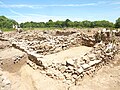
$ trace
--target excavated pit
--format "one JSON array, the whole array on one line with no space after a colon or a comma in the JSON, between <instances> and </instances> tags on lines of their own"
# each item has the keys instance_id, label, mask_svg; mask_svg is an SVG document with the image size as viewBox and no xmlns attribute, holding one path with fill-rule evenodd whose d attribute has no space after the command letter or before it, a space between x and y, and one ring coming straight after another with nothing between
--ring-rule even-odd
<instances>
[{"instance_id":1,"label":"excavated pit","mask_svg":"<svg viewBox=\"0 0 120 90\"><path fill-rule=\"evenodd\" d=\"M115 55L119 52L118 48L119 46L115 44L111 43L105 44L107 43L96 43L95 41L94 34L90 35L86 34L76 30L77 31L28 31L20 33L13 33L9 34L6 34L1 37L2 42L6 42L10 44L6 45L8 44L3 45L4 47L0 49L1 50L0 54L1 66L0 66L3 70L3 71L11 73L16 73L16 72L21 74L21 69L24 67L29 67L27 66L23 66L28 64L31 67L35 70L38 70L41 74L49 77L53 79L52 82L56 80L60 81L61 85L63 82L66 86L68 90L69 89L69 85L80 85L82 80L86 77L86 75L93 77L96 72L111 61L112 60L113 60ZM41 90L40 87L36 86L30 87L29 86L29 90ZM8 73L6 73L13 83L15 82L19 83L15 80L12 80L13 76L10 75L10 78ZM33 77L31 78L33 79L28 79L31 83L28 84L32 85L34 81L37 85L37 82L35 82ZM12 84L12 90L15 90L16 86L21 84L17 84L16 83L15 88ZM23 90L27 90L21 86L19 89L22 88ZM26 82L24 81L26 80L21 80L19 79L22 84L22 81ZM31 71L26 73L28 74L28 73L32 76L30 73L32 70ZM21 77L20 76L16 74L15 75L17 76ZM40 77L36 78L39 80ZM60 88L63 88L64 84L63 86Z\"/></svg>"}]
</instances>

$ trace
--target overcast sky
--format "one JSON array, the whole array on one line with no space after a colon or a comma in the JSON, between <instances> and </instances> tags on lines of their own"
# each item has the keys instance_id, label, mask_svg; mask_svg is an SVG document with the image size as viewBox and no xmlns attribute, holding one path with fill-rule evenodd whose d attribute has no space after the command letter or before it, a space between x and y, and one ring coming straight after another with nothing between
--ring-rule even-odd
<instances>
[{"instance_id":1,"label":"overcast sky","mask_svg":"<svg viewBox=\"0 0 120 90\"><path fill-rule=\"evenodd\" d=\"M45 22L52 18L53 21L60 20L64 20L68 18L69 19L73 21L92 20L90 21L99 20L104 20L102 19L108 20L112 22L116 22L115 21L119 16L120 18L120 0L0 0L0 15L3 15L7 17L15 20L19 22L34 21L39 22L43 21Z\"/></svg>"}]
</instances>

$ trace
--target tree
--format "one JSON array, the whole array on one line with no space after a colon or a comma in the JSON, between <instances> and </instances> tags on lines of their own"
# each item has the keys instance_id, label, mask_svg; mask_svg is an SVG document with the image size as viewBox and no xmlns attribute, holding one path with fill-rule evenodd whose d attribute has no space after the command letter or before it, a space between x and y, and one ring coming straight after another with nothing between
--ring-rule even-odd
<instances>
[{"instance_id":1,"label":"tree","mask_svg":"<svg viewBox=\"0 0 120 90\"><path fill-rule=\"evenodd\" d=\"M119 17L116 21L115 26L115 28L120 28L120 19Z\"/></svg>"},{"instance_id":2,"label":"tree","mask_svg":"<svg viewBox=\"0 0 120 90\"><path fill-rule=\"evenodd\" d=\"M62 28L63 28L63 22L65 21L56 21L55 23L55 27Z\"/></svg>"},{"instance_id":3,"label":"tree","mask_svg":"<svg viewBox=\"0 0 120 90\"><path fill-rule=\"evenodd\" d=\"M111 22L104 20L100 21L96 21L92 22L92 27L104 27L105 28L110 27L114 27L114 24Z\"/></svg>"},{"instance_id":4,"label":"tree","mask_svg":"<svg viewBox=\"0 0 120 90\"><path fill-rule=\"evenodd\" d=\"M55 23L50 19L46 24L47 27L55 27Z\"/></svg>"},{"instance_id":5,"label":"tree","mask_svg":"<svg viewBox=\"0 0 120 90\"><path fill-rule=\"evenodd\" d=\"M45 27L45 23L44 22L40 22L39 24L39 28L44 28Z\"/></svg>"},{"instance_id":6,"label":"tree","mask_svg":"<svg viewBox=\"0 0 120 90\"><path fill-rule=\"evenodd\" d=\"M68 19L66 19L65 23L64 21L64 26L67 27L72 27L73 25L72 21Z\"/></svg>"},{"instance_id":7,"label":"tree","mask_svg":"<svg viewBox=\"0 0 120 90\"><path fill-rule=\"evenodd\" d=\"M74 21L74 27L79 27L79 25L80 25L78 21Z\"/></svg>"},{"instance_id":8,"label":"tree","mask_svg":"<svg viewBox=\"0 0 120 90\"><path fill-rule=\"evenodd\" d=\"M115 25L111 22L105 20L97 21L92 21L92 22L87 20L80 22L82 21L74 21L74 22L68 19L67 19L64 21L58 21L54 22L50 19L49 21L45 23L46 22L29 22L21 23L21 26L25 28L31 28L29 27L36 28L41 28L50 27L48 28L53 27L61 28L68 27L73 27L82 28L80 27L85 28L91 28L100 27L109 28L113 28L114 26ZM116 27L120 26L120 17L117 21L116 19ZM0 24L1 26L1 21ZM2 20L1 18L0 20Z\"/></svg>"},{"instance_id":9,"label":"tree","mask_svg":"<svg viewBox=\"0 0 120 90\"><path fill-rule=\"evenodd\" d=\"M14 24L18 24L15 20L9 19L4 16L0 16L0 26L1 30L3 28L12 28L13 23Z\"/></svg>"},{"instance_id":10,"label":"tree","mask_svg":"<svg viewBox=\"0 0 120 90\"><path fill-rule=\"evenodd\" d=\"M91 26L91 21L86 20L81 22L81 27L85 27L90 28Z\"/></svg>"}]
</instances>

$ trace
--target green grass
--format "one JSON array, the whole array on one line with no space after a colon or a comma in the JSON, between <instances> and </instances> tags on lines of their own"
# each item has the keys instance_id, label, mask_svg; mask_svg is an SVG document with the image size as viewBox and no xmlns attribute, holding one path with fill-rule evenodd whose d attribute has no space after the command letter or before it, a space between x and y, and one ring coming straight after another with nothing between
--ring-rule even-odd
<instances>
[{"instance_id":1,"label":"green grass","mask_svg":"<svg viewBox=\"0 0 120 90\"><path fill-rule=\"evenodd\" d=\"M23 28L24 31L31 30L43 30L41 31L48 30L57 30L55 29L59 30L63 30L63 28L57 28L51 27L49 28ZM14 31L16 31L12 28L3 28L1 29L0 30L1 30L5 32Z\"/></svg>"},{"instance_id":2,"label":"green grass","mask_svg":"<svg viewBox=\"0 0 120 90\"><path fill-rule=\"evenodd\" d=\"M2 28L1 30L5 32L12 31L15 29L11 28Z\"/></svg>"},{"instance_id":3,"label":"green grass","mask_svg":"<svg viewBox=\"0 0 120 90\"><path fill-rule=\"evenodd\" d=\"M57 30L55 29L59 30L62 30L64 28L57 28L52 27L48 28L24 28L22 29L26 31L27 30L44 30L42 31L47 30Z\"/></svg>"},{"instance_id":4,"label":"green grass","mask_svg":"<svg viewBox=\"0 0 120 90\"><path fill-rule=\"evenodd\" d=\"M42 30L40 31L49 30L59 30L70 29L68 28L61 28L51 27L49 28L23 28L24 31L31 30ZM87 30L91 30L90 31L94 29L101 29L102 30L104 28L76 28L76 27L73 29L85 30L83 31ZM2 28L4 29L0 29L3 30L5 32L12 31L16 31L12 28ZM112 31L113 29L112 27L112 29L110 28Z\"/></svg>"}]
</instances>

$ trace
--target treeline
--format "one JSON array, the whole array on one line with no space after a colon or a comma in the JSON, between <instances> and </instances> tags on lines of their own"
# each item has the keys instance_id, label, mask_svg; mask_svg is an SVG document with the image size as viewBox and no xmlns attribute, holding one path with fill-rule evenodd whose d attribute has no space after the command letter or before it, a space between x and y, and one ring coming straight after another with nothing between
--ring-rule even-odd
<instances>
[{"instance_id":1,"label":"treeline","mask_svg":"<svg viewBox=\"0 0 120 90\"><path fill-rule=\"evenodd\" d=\"M34 21L22 23L19 25L23 28L47 28L45 27L50 28L50 27L61 28L69 27L74 28L72 27L81 28L95 28L99 27L110 28L120 28L120 18L119 18L117 19L115 24L111 22L105 20L97 21L87 21L89 20L81 21L74 21L74 22L68 19L67 19L64 21L58 21L54 22L51 20L49 20L49 21L45 23L46 22L32 22Z\"/></svg>"},{"instance_id":2,"label":"treeline","mask_svg":"<svg viewBox=\"0 0 120 90\"><path fill-rule=\"evenodd\" d=\"M120 18L118 18L115 23L115 24L111 22L105 20L97 21L87 21L89 20L81 21L72 21L68 19L67 19L64 21L58 21L52 22L54 21L50 20L47 22L32 22L34 21L22 23L20 24L21 28L49 28L53 27L58 28L68 28L66 27L75 28L73 27L80 28L95 28L99 27L108 28L120 28ZM3 28L12 28L13 24L18 24L15 20L9 19L4 16L0 16L0 26L1 30Z\"/></svg>"},{"instance_id":3,"label":"treeline","mask_svg":"<svg viewBox=\"0 0 120 90\"><path fill-rule=\"evenodd\" d=\"M9 19L8 18L4 16L0 16L0 29L7 28L12 28L13 24L18 24L15 20Z\"/></svg>"}]
</instances>

